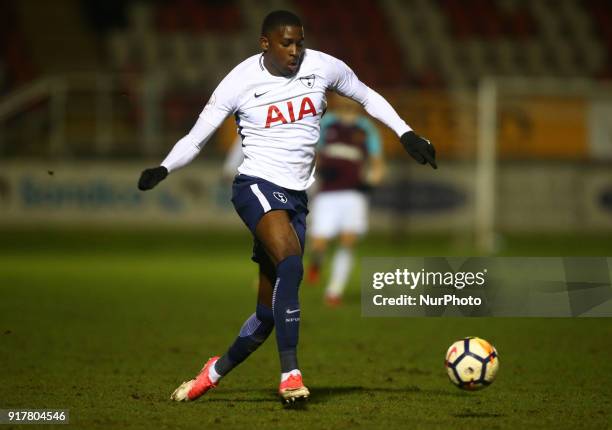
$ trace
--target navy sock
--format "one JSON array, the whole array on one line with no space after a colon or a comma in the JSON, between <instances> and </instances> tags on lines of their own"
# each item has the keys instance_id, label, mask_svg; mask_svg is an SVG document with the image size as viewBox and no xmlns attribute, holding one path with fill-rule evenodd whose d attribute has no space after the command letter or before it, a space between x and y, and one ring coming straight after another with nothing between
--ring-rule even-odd
<instances>
[{"instance_id":1,"label":"navy sock","mask_svg":"<svg viewBox=\"0 0 612 430\"><path fill-rule=\"evenodd\" d=\"M231 370L243 361L265 341L272 331L274 327L274 317L271 309L258 303L256 312L249 317L242 326L240 333L228 350L215 364L215 371L223 376L230 372Z\"/></svg>"},{"instance_id":2,"label":"navy sock","mask_svg":"<svg viewBox=\"0 0 612 430\"><path fill-rule=\"evenodd\" d=\"M287 257L278 264L276 268L277 277L272 300L272 307L276 331L277 344L281 367L281 372L287 372L298 368L297 355L297 347L299 335L300 309L298 294L299 286L303 276L303 268L301 256L296 255Z\"/></svg>"}]
</instances>

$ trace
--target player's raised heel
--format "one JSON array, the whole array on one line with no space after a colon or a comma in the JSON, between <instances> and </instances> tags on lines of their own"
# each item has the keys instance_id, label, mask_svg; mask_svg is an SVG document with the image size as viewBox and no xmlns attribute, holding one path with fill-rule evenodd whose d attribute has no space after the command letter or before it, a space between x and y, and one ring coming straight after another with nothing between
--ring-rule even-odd
<instances>
[{"instance_id":1,"label":"player's raised heel","mask_svg":"<svg viewBox=\"0 0 612 430\"><path fill-rule=\"evenodd\" d=\"M180 401L191 401L195 400L204 394L209 390L216 387L218 383L214 383L210 380L209 373L210 369L220 357L216 356L209 359L196 378L192 379L193 380L183 382L171 395L171 400Z\"/></svg>"},{"instance_id":2,"label":"player's raised heel","mask_svg":"<svg viewBox=\"0 0 612 430\"><path fill-rule=\"evenodd\" d=\"M282 381L279 387L279 393L282 403L288 405L307 400L310 395L309 389L303 385L301 374L291 375L284 381Z\"/></svg>"}]
</instances>

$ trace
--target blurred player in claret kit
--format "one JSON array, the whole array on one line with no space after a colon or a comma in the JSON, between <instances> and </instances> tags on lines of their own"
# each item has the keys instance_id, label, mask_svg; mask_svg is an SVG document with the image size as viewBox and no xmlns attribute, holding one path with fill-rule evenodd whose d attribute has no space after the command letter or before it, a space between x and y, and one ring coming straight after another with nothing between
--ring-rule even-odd
<instances>
[{"instance_id":1,"label":"blurred player in claret kit","mask_svg":"<svg viewBox=\"0 0 612 430\"><path fill-rule=\"evenodd\" d=\"M367 191L380 183L384 174L384 164L379 134L372 122L361 114L356 103L344 97L334 96L329 110L321 121L320 141L318 146L317 167L317 182L319 190L312 202L310 233L310 262L307 272L307 282L313 284L318 283L324 256L330 240L338 237L338 246L332 260L331 274L325 290L325 303L331 307L339 305L353 265L353 250L358 238L366 232L368 224L368 204Z\"/></svg>"},{"instance_id":2,"label":"blurred player in claret kit","mask_svg":"<svg viewBox=\"0 0 612 430\"><path fill-rule=\"evenodd\" d=\"M220 380L258 348L275 328L281 371L279 394L283 402L290 403L308 398L309 390L304 386L299 368L297 351L300 319L298 291L303 275L302 258L306 232L307 198L305 190L314 182L315 149L319 140L320 122L326 108L325 90L333 90L360 103L369 114L383 122L396 133L405 149L421 164L429 163L435 168L435 151L430 143L413 132L384 98L362 83L351 69L341 61L324 53L304 48L304 32L300 19L290 11L274 11L264 18L260 39L261 53L248 58L233 69L216 88L191 131L177 142L160 166L143 170L138 185L140 190L152 189L170 173L190 163L198 154L206 142L228 115L234 114L243 145L244 160L233 183L233 203L238 214L254 236L253 260L259 265L259 285L256 310L244 323L236 339L222 356L210 358L198 375L177 388L170 398L179 401L194 400L219 384Z\"/></svg>"}]
</instances>

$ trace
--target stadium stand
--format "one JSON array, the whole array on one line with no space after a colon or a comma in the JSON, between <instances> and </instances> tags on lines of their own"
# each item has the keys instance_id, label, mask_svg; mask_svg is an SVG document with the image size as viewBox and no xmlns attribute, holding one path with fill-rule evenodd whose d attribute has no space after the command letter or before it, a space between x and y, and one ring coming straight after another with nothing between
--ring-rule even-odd
<instances>
[{"instance_id":1,"label":"stadium stand","mask_svg":"<svg viewBox=\"0 0 612 430\"><path fill-rule=\"evenodd\" d=\"M3 87L16 87L36 77L34 70L73 71L77 64L123 72L164 73L173 86L212 86L239 60L259 50L252 34L257 34L262 17L271 9L284 8L295 10L302 15L306 25L309 46L323 50L339 57L359 71L363 80L376 87L415 86L434 88L473 84L482 75L569 76L604 78L612 76L612 3L606 0L573 0L528 2L519 0L410 0L352 1L349 12L345 4L320 0L255 0L207 1L190 0L168 1L119 1L95 2L63 0L62 16L56 17L71 27L62 40L72 40L71 52L80 47L81 54L71 62L58 55L49 55L46 49L33 47L32 37L23 38L29 24L42 21L31 16L51 13L45 8L36 11L31 1L6 0L1 17ZM91 50L98 58L85 60L90 49L82 40L89 40L89 31L96 33L99 48ZM89 27L74 25L76 14L80 13Z\"/></svg>"},{"instance_id":2,"label":"stadium stand","mask_svg":"<svg viewBox=\"0 0 612 430\"><path fill-rule=\"evenodd\" d=\"M364 0L356 0L351 2L350 14L346 12L346 5L338 2L330 2L323 0L299 0L294 2L302 13L308 35L313 35L316 41L316 46L320 49L346 61L350 66L359 71L360 78L365 82L374 86L394 87L405 83L405 75L401 66L401 59L402 53L396 39L389 29L384 13L379 4Z\"/></svg>"},{"instance_id":3,"label":"stadium stand","mask_svg":"<svg viewBox=\"0 0 612 430\"><path fill-rule=\"evenodd\" d=\"M473 85L481 77L486 75L507 76L517 75L528 76L587 76L592 77L605 75L606 61L606 48L594 30L586 9L580 2L569 0L557 2L540 1L528 2L501 0L494 2L482 0L440 0L436 2L424 0L384 0L384 4L396 34L406 33L406 37L401 40L406 67L414 73L424 75L428 69L438 70L445 84L451 86ZM612 7L601 2L601 16L609 15Z\"/></svg>"}]
</instances>

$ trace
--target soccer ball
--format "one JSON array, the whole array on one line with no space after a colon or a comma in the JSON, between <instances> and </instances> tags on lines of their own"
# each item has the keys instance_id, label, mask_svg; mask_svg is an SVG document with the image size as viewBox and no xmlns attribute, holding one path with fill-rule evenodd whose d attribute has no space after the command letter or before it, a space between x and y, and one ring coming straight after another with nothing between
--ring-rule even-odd
<instances>
[{"instance_id":1,"label":"soccer ball","mask_svg":"<svg viewBox=\"0 0 612 430\"><path fill-rule=\"evenodd\" d=\"M497 351L490 343L483 339L476 337L468 337L452 344L449 348L446 354L445 364L448 375L451 382L461 389L470 390L479 390L491 384L495 379L499 366L499 359Z\"/></svg>"}]
</instances>

